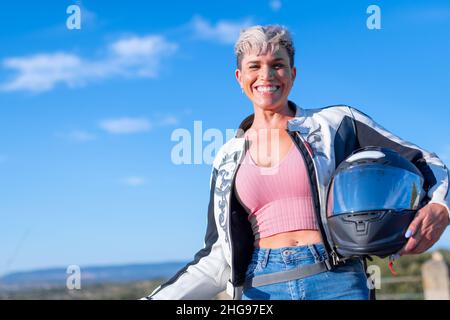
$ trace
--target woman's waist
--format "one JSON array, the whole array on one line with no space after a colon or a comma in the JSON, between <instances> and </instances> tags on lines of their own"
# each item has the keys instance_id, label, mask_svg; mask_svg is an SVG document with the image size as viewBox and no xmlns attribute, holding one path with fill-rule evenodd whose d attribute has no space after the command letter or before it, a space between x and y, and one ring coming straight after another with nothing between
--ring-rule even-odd
<instances>
[{"instance_id":1,"label":"woman's waist","mask_svg":"<svg viewBox=\"0 0 450 320\"><path fill-rule=\"evenodd\" d=\"M322 242L318 242L295 246L288 245L284 246L271 248L269 247L255 247L252 254L252 262L262 261L266 261L270 260L274 263L280 262L284 262L286 263L290 261L294 262L297 261L303 261L306 263L313 263L317 261L321 261L325 260L327 255L325 247Z\"/></svg>"},{"instance_id":2,"label":"woman's waist","mask_svg":"<svg viewBox=\"0 0 450 320\"><path fill-rule=\"evenodd\" d=\"M321 233L317 230L295 230L297 231L282 232L271 236L258 239L254 241L254 247L264 249L277 249L289 247L296 247L322 243Z\"/></svg>"}]
</instances>

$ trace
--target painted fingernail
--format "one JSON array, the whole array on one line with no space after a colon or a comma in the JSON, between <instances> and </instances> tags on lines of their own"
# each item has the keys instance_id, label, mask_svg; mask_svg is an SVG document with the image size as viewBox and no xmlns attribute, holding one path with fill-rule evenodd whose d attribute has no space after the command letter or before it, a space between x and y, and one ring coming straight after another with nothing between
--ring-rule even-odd
<instances>
[{"instance_id":1,"label":"painted fingernail","mask_svg":"<svg viewBox=\"0 0 450 320\"><path fill-rule=\"evenodd\" d=\"M405 234L406 239L407 238L411 237L412 233L412 231L408 229L406 233Z\"/></svg>"}]
</instances>

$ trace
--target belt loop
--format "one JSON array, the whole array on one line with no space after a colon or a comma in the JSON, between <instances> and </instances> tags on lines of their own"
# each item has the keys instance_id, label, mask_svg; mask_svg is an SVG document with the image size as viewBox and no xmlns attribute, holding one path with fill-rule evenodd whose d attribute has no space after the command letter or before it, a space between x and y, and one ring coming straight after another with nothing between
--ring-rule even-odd
<instances>
[{"instance_id":1,"label":"belt loop","mask_svg":"<svg viewBox=\"0 0 450 320\"><path fill-rule=\"evenodd\" d=\"M315 260L315 262L320 262L321 260L320 255L317 249L314 244L308 244L308 248L312 254Z\"/></svg>"},{"instance_id":2,"label":"belt loop","mask_svg":"<svg viewBox=\"0 0 450 320\"><path fill-rule=\"evenodd\" d=\"M271 249L269 248L267 248L264 255L263 260L261 264L261 267L264 268L266 267L268 260Z\"/></svg>"}]
</instances>

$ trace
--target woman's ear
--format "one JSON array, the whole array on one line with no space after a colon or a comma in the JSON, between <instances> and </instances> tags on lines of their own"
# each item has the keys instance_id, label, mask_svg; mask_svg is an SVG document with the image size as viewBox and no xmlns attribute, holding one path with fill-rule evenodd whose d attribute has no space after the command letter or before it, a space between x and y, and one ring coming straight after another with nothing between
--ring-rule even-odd
<instances>
[{"instance_id":1,"label":"woman's ear","mask_svg":"<svg viewBox=\"0 0 450 320\"><path fill-rule=\"evenodd\" d=\"M236 69L235 71L235 75L238 82L242 89L243 84L242 86L242 74L240 69Z\"/></svg>"},{"instance_id":2,"label":"woman's ear","mask_svg":"<svg viewBox=\"0 0 450 320\"><path fill-rule=\"evenodd\" d=\"M296 78L296 76L297 70L295 66L293 67L292 68L292 82L294 82Z\"/></svg>"}]
</instances>

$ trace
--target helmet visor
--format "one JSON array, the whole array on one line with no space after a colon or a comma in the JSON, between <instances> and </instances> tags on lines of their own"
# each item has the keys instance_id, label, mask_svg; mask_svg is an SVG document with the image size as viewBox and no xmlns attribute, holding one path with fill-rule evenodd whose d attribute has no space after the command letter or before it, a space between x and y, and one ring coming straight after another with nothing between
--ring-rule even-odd
<instances>
[{"instance_id":1,"label":"helmet visor","mask_svg":"<svg viewBox=\"0 0 450 320\"><path fill-rule=\"evenodd\" d=\"M404 169L394 167L378 165L368 165L366 166L356 166L345 171L339 172L334 178L330 187L328 197L327 212L328 216L365 211L390 210L417 210L423 193L422 188L423 178L419 175Z\"/></svg>"}]
</instances>

